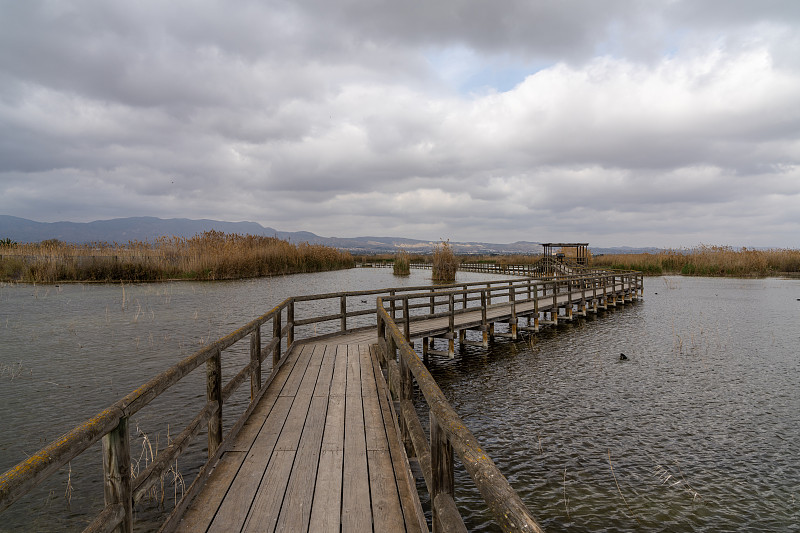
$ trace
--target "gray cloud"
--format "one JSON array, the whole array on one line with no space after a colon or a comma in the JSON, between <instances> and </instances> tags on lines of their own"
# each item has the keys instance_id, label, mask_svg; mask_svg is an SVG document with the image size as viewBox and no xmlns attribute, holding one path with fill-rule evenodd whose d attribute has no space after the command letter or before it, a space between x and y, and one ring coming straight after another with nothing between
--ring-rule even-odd
<instances>
[{"instance_id":1,"label":"gray cloud","mask_svg":"<svg viewBox=\"0 0 800 533\"><path fill-rule=\"evenodd\" d=\"M367 233L464 240L586 240L602 245L686 246L700 243L800 247L800 66L800 9L796 2L641 2L630 0L557 2L445 0L439 2L307 1L102 2L89 0L64 3L0 0L4 15L0 22L0 212L40 220L85 220L140 215L252 220L285 230L309 230L323 235L354 236Z\"/></svg>"}]
</instances>

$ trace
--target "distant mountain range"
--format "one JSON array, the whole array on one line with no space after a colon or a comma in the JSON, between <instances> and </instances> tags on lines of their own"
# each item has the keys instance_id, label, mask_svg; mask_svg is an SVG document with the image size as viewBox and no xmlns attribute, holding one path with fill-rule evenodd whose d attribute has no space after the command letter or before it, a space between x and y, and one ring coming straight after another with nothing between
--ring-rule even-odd
<instances>
[{"instance_id":1,"label":"distant mountain range","mask_svg":"<svg viewBox=\"0 0 800 533\"><path fill-rule=\"evenodd\" d=\"M0 214L0 239L8 238L19 243L36 242L51 239L80 244L93 242L124 243L131 241L152 241L163 236L190 237L212 230L228 233L259 235L275 237L296 243L305 242L312 244L320 244L363 254L392 253L401 248L412 252L429 253L438 242L394 237L374 237L370 236L350 238L322 237L310 232L291 232L281 231L252 222L230 222L202 219L198 220L184 219L162 219L154 217L131 217L82 223L66 222L45 223ZM457 254L537 254L542 252L541 243L519 241L508 244L473 242L450 242ZM591 249L595 253L636 253L656 249L622 248Z\"/></svg>"}]
</instances>

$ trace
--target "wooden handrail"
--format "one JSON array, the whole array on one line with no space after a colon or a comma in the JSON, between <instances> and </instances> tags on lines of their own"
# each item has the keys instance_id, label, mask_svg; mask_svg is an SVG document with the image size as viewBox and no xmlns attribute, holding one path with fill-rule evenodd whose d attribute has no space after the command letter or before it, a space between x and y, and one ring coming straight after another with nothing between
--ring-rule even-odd
<instances>
[{"instance_id":1,"label":"wooden handrail","mask_svg":"<svg viewBox=\"0 0 800 533\"><path fill-rule=\"evenodd\" d=\"M408 392L402 394L397 391L411 391L409 373L413 377L425 399L431 414L431 442L429 451L431 466L428 489L434 502L441 493L452 495L452 487L448 486L452 473L452 462L447 460L448 446L456 453L477 487L494 518L504 531L519 531L542 532L541 528L506 479L463 422L447 400L430 373L417 355L383 305L383 301L379 297L377 302L378 326L378 339L382 354L381 360L390 367L398 366L396 353L399 352L400 371L390 371L390 376L399 376L399 383L390 379L390 384L402 401L409 401ZM434 520L454 520L450 514L440 515L440 510L434 505ZM408 416L414 410L407 407L400 410L401 416ZM417 425L406 419L401 426L409 427Z\"/></svg>"}]
</instances>

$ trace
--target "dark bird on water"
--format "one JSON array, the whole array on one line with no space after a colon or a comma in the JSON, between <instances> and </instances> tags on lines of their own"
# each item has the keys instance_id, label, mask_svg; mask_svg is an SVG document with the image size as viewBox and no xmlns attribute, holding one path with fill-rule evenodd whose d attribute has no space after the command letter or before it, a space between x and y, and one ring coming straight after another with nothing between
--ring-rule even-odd
<instances>
[{"instance_id":1,"label":"dark bird on water","mask_svg":"<svg viewBox=\"0 0 800 533\"><path fill-rule=\"evenodd\" d=\"M621 361L628 360L628 358L624 353L620 353L620 359Z\"/></svg>"}]
</instances>

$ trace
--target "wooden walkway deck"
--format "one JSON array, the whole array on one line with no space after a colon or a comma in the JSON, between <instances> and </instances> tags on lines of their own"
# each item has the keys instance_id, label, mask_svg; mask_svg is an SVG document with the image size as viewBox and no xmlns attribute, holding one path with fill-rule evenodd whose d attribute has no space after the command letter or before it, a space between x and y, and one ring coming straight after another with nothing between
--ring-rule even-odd
<instances>
[{"instance_id":1,"label":"wooden walkway deck","mask_svg":"<svg viewBox=\"0 0 800 533\"><path fill-rule=\"evenodd\" d=\"M416 488L410 472L386 385L375 355L375 347L364 344L339 345L322 342L295 345L245 425L211 474L204 489L187 510L179 524L179 531L239 531L384 532L427 531Z\"/></svg>"}]
</instances>

